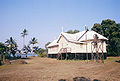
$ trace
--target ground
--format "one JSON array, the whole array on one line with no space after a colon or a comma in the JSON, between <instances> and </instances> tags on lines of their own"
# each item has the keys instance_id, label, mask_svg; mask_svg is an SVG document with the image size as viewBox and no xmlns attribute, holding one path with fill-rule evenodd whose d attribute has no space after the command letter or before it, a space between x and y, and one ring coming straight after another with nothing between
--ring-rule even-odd
<instances>
[{"instance_id":1,"label":"ground","mask_svg":"<svg viewBox=\"0 0 120 81\"><path fill-rule=\"evenodd\" d=\"M90 61L78 60L58 60L49 58L31 57L29 59L25 59L26 62L28 62L28 64L16 64L6 65L0 66L0 81L74 81L72 80L76 78L74 77L84 77L84 78L96 81L100 80L101 81L120 81L120 61L119 63L120 57L116 57L108 58L109 59L105 60L105 63L99 63ZM117 63L116 61L117 59Z\"/></svg>"}]
</instances>

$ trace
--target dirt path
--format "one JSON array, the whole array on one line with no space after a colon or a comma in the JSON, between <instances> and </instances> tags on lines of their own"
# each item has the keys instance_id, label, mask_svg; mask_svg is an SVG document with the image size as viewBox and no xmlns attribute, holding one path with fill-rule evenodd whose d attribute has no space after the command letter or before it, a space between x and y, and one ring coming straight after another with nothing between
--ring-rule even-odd
<instances>
[{"instance_id":1,"label":"dirt path","mask_svg":"<svg viewBox=\"0 0 120 81\"><path fill-rule=\"evenodd\" d=\"M82 61L66 60L60 60L45 58L34 57L34 58L29 59L25 60L29 63L27 64L17 64L2 66L0 66L0 81L60 81L61 79L65 79L65 81L73 81L73 78L77 77L81 77L90 78L91 80L98 79L96 80L107 81L119 81L120 79L120 63L118 63L114 61L105 61L105 63L104 64L100 63L92 62L91 61L87 63L86 61ZM118 59L120 59L119 57Z\"/></svg>"}]
</instances>

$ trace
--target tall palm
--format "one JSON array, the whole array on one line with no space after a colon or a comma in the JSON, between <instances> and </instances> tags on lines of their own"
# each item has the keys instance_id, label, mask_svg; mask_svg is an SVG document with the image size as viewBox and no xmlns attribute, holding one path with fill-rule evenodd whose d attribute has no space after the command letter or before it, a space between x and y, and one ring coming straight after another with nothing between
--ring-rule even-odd
<instances>
[{"instance_id":1,"label":"tall palm","mask_svg":"<svg viewBox=\"0 0 120 81\"><path fill-rule=\"evenodd\" d=\"M33 45L32 48L32 53L33 55L33 51L34 45L38 43L36 38L34 36L29 43Z\"/></svg>"},{"instance_id":2,"label":"tall palm","mask_svg":"<svg viewBox=\"0 0 120 81\"><path fill-rule=\"evenodd\" d=\"M9 40L8 38L6 42L5 42L9 49L8 50L12 55L13 53L14 58L15 56L16 51L17 53L17 44L13 38L11 36Z\"/></svg>"},{"instance_id":3,"label":"tall palm","mask_svg":"<svg viewBox=\"0 0 120 81\"><path fill-rule=\"evenodd\" d=\"M22 38L23 36L23 49L25 45L25 36L28 35L28 32L25 28L21 34Z\"/></svg>"}]
</instances>

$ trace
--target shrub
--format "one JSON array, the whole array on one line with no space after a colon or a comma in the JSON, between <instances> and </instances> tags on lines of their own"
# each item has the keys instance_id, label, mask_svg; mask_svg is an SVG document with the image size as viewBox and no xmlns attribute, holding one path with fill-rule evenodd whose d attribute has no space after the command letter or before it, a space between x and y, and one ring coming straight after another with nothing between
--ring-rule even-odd
<instances>
[{"instance_id":1,"label":"shrub","mask_svg":"<svg viewBox=\"0 0 120 81\"><path fill-rule=\"evenodd\" d=\"M38 55L37 53L38 57L44 57L48 56L44 53L38 53Z\"/></svg>"}]
</instances>

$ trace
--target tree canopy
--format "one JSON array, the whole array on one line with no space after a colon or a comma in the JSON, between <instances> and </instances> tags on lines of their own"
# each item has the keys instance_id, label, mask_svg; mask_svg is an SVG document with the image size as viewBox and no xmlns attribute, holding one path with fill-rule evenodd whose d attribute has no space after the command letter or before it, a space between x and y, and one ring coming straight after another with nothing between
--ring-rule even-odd
<instances>
[{"instance_id":1,"label":"tree canopy","mask_svg":"<svg viewBox=\"0 0 120 81\"><path fill-rule=\"evenodd\" d=\"M32 44L33 45L32 50L32 55L34 51L34 44L37 44L38 43L36 38L34 36L29 43L30 44Z\"/></svg>"},{"instance_id":2,"label":"tree canopy","mask_svg":"<svg viewBox=\"0 0 120 81\"><path fill-rule=\"evenodd\" d=\"M79 32L79 30L75 30L77 29L73 30L68 30L66 33L74 34Z\"/></svg>"},{"instance_id":3,"label":"tree canopy","mask_svg":"<svg viewBox=\"0 0 120 81\"><path fill-rule=\"evenodd\" d=\"M96 23L95 25L94 23L94 27L93 25L92 30L96 31L97 33L101 34L106 37L108 38L107 45L107 52L108 56L120 56L120 49L119 51L120 47L120 23L116 23L114 20L106 19L107 20L103 20L101 23L101 24Z\"/></svg>"},{"instance_id":4,"label":"tree canopy","mask_svg":"<svg viewBox=\"0 0 120 81\"><path fill-rule=\"evenodd\" d=\"M0 66L2 63L1 62L3 59L4 56L6 58L7 57L6 53L7 55L6 51L7 53L7 48L4 44L0 42Z\"/></svg>"},{"instance_id":5,"label":"tree canopy","mask_svg":"<svg viewBox=\"0 0 120 81\"><path fill-rule=\"evenodd\" d=\"M34 36L29 43L35 45L33 44L37 44L38 43L36 38Z\"/></svg>"},{"instance_id":6,"label":"tree canopy","mask_svg":"<svg viewBox=\"0 0 120 81\"><path fill-rule=\"evenodd\" d=\"M21 36L24 38L27 34L28 35L27 31L28 32L25 28L22 33L21 32Z\"/></svg>"},{"instance_id":7,"label":"tree canopy","mask_svg":"<svg viewBox=\"0 0 120 81\"><path fill-rule=\"evenodd\" d=\"M5 42L9 49L8 50L15 58L15 54L17 51L17 47L18 47L16 42L11 36L9 40L8 38L6 42Z\"/></svg>"}]
</instances>

